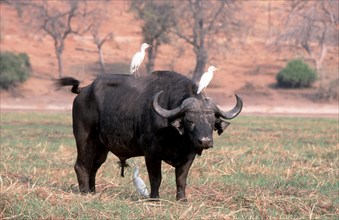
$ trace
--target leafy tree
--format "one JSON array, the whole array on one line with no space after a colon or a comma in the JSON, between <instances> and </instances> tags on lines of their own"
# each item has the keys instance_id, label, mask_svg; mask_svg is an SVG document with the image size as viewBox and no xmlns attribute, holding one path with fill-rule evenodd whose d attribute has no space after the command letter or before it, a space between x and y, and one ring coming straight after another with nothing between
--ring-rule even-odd
<instances>
[{"instance_id":1,"label":"leafy tree","mask_svg":"<svg viewBox=\"0 0 339 220\"><path fill-rule=\"evenodd\" d=\"M192 46L195 54L196 64L193 73L192 79L197 82L205 71L207 60L208 62L210 48L216 45L217 39L224 38L230 38L236 31L240 30L240 19L236 16L240 9L237 2L233 0L207 1L199 0L177 1L149 1L133 0L130 8L136 11L137 17L144 21L142 30L143 30L144 41L151 44L154 47L148 52L149 62L146 69L150 72L153 68L158 46L164 43L168 43L170 34L173 33L178 37L182 39L187 43Z\"/></svg>"},{"instance_id":2,"label":"leafy tree","mask_svg":"<svg viewBox=\"0 0 339 220\"><path fill-rule=\"evenodd\" d=\"M143 41L153 46L148 50L147 57L148 55L148 61L146 65L146 69L148 73L152 72L154 68L155 60L158 53L158 49L160 45L169 43L170 39L169 35L170 33L170 29L174 26L175 22L175 18L173 13L173 7L170 2L166 1L147 1L135 0L131 2L131 10L135 12L136 16L143 21L142 29Z\"/></svg>"},{"instance_id":3,"label":"leafy tree","mask_svg":"<svg viewBox=\"0 0 339 220\"><path fill-rule=\"evenodd\" d=\"M209 48L216 44L218 38L231 38L233 33L240 30L240 19L236 16L240 9L237 2L233 0L205 1L201 0L190 0L188 1L174 1L172 2L175 8L175 17L178 18L175 24L174 31L177 36L185 41L192 46L196 57L196 64L193 73L192 80L196 82L200 80L201 76L206 70L206 66L209 56Z\"/></svg>"}]
</instances>

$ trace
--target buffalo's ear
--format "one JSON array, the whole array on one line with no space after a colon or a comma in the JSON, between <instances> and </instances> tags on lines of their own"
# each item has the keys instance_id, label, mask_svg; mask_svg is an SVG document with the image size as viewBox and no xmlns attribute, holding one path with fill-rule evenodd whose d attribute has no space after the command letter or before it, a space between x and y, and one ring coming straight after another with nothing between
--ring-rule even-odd
<instances>
[{"instance_id":1,"label":"buffalo's ear","mask_svg":"<svg viewBox=\"0 0 339 220\"><path fill-rule=\"evenodd\" d=\"M184 129L182 124L182 120L181 119L177 119L171 123L171 127L172 125L179 133L181 136L184 132Z\"/></svg>"},{"instance_id":2,"label":"buffalo's ear","mask_svg":"<svg viewBox=\"0 0 339 220\"><path fill-rule=\"evenodd\" d=\"M221 135L226 128L230 125L230 123L222 120L220 118L216 118L214 129L215 130L217 131L218 135Z\"/></svg>"}]
</instances>

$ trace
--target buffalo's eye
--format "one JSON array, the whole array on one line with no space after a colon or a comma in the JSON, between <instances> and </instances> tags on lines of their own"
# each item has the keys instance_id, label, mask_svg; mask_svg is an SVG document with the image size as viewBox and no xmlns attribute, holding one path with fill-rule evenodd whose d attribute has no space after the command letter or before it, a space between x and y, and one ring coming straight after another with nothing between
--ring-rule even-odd
<instances>
[{"instance_id":1,"label":"buffalo's eye","mask_svg":"<svg viewBox=\"0 0 339 220\"><path fill-rule=\"evenodd\" d=\"M214 115L210 114L206 114L207 121L210 123L214 123L213 124L215 123L215 119Z\"/></svg>"},{"instance_id":2,"label":"buffalo's eye","mask_svg":"<svg viewBox=\"0 0 339 220\"><path fill-rule=\"evenodd\" d=\"M194 131L193 130L195 126L195 123L191 121L187 121L187 126L190 131Z\"/></svg>"},{"instance_id":3,"label":"buffalo's eye","mask_svg":"<svg viewBox=\"0 0 339 220\"><path fill-rule=\"evenodd\" d=\"M215 122L215 118L208 118L208 120L207 118L208 122L214 124Z\"/></svg>"}]
</instances>

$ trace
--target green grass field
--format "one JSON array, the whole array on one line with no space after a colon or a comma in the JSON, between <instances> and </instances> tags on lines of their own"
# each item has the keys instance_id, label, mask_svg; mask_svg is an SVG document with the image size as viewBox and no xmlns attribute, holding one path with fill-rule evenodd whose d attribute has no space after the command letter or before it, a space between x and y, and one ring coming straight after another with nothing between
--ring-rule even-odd
<instances>
[{"instance_id":1,"label":"green grass field","mask_svg":"<svg viewBox=\"0 0 339 220\"><path fill-rule=\"evenodd\" d=\"M163 180L160 190L161 201L157 202L150 202L140 199L132 183L132 169L126 169L125 178L121 178L116 157L111 154L97 175L97 193L93 195L78 195L77 182L73 167L76 157L76 149L71 126L71 113L3 113L1 115L1 178L0 219L7 219L179 219L339 219L338 174L338 119L278 117L240 116L232 121L231 125L221 137L215 135L214 148L203 152L202 156L196 158L188 176L187 194L189 203L175 202L175 189L174 169L163 162ZM149 184L143 157L130 159L141 166L140 176Z\"/></svg>"}]
</instances>

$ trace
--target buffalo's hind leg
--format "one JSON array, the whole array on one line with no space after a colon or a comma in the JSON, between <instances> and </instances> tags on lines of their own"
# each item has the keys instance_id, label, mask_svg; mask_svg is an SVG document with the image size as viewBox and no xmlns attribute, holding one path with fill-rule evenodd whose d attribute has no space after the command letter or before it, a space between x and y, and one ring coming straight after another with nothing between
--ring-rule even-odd
<instances>
[{"instance_id":1,"label":"buffalo's hind leg","mask_svg":"<svg viewBox=\"0 0 339 220\"><path fill-rule=\"evenodd\" d=\"M95 192L96 191L95 186L96 174L98 170L101 166L106 160L107 159L108 151L104 146L98 143L96 146L97 146L95 149L95 155L90 173L89 180L89 187L91 192Z\"/></svg>"},{"instance_id":2,"label":"buffalo's hind leg","mask_svg":"<svg viewBox=\"0 0 339 220\"><path fill-rule=\"evenodd\" d=\"M79 191L82 193L88 193L92 190L91 189L89 185L90 174L91 164L84 161L89 161L85 159L78 154L78 155L75 166L74 167L76 173L79 186Z\"/></svg>"},{"instance_id":3,"label":"buffalo's hind leg","mask_svg":"<svg viewBox=\"0 0 339 220\"><path fill-rule=\"evenodd\" d=\"M103 147L99 140L98 133L95 129L87 129L81 124L74 123L74 134L76 139L77 149L77 158L76 163L74 167L77 177L79 186L79 192L83 193L95 192L95 176L97 171L101 165L106 159L108 151Z\"/></svg>"}]
</instances>

